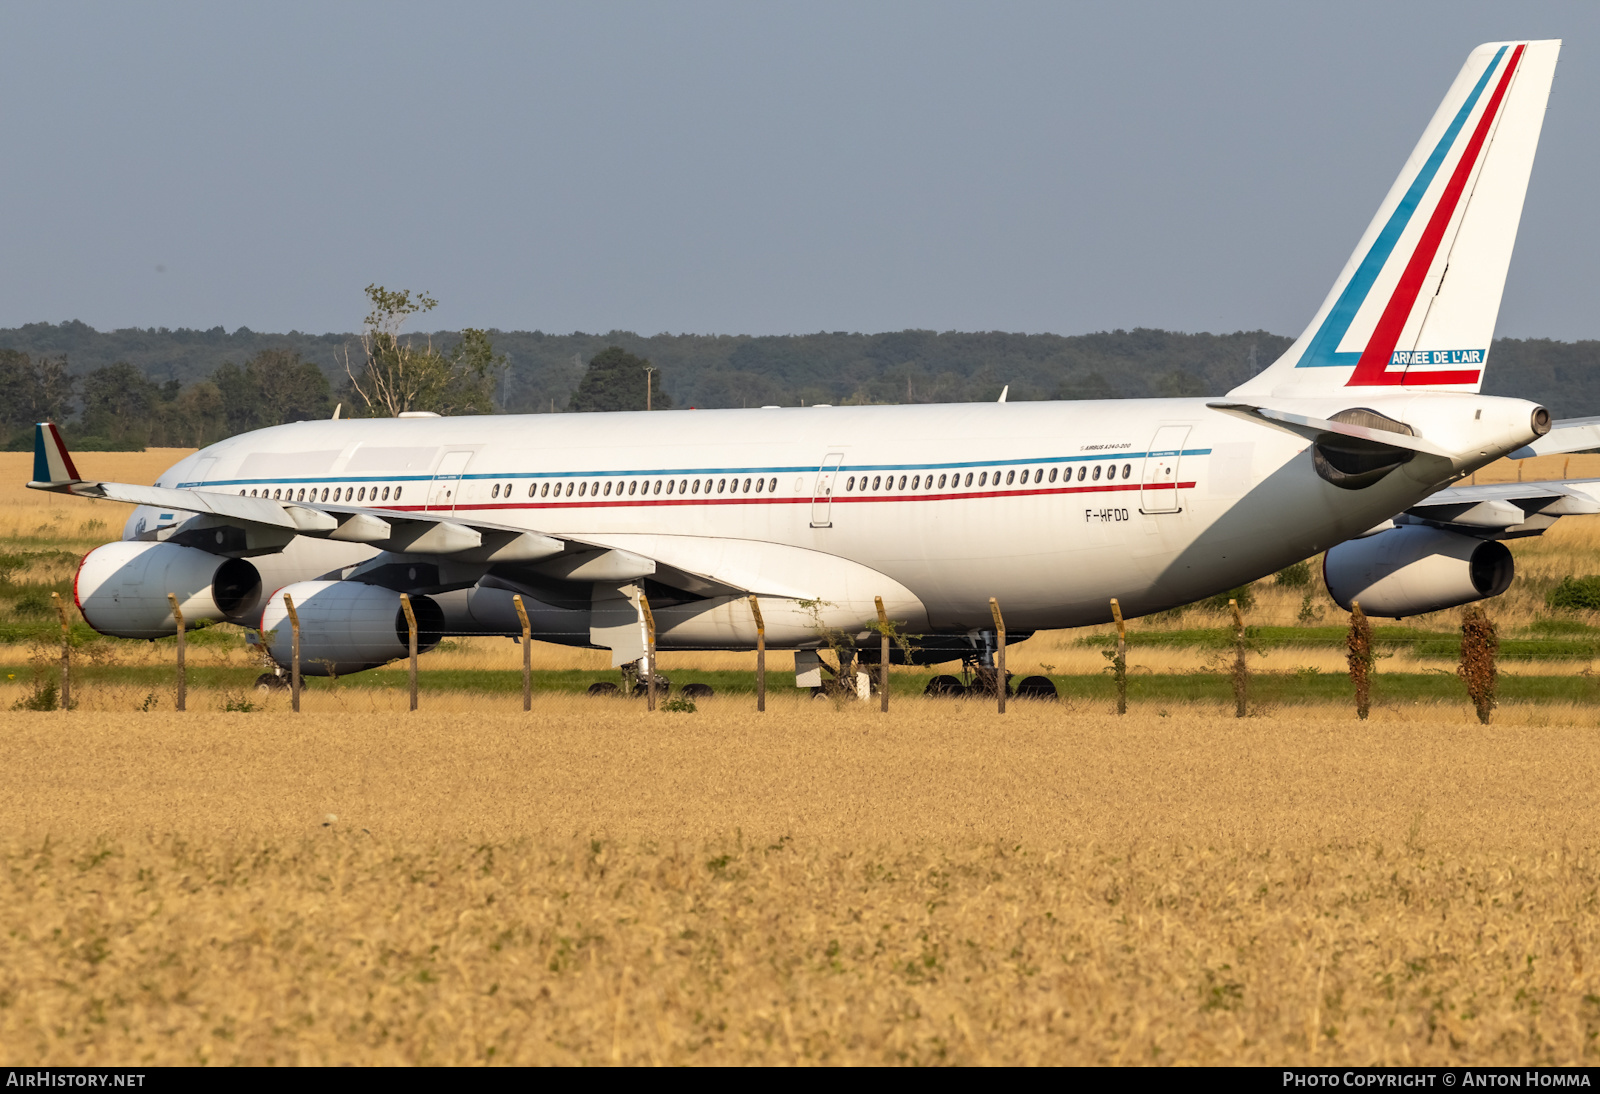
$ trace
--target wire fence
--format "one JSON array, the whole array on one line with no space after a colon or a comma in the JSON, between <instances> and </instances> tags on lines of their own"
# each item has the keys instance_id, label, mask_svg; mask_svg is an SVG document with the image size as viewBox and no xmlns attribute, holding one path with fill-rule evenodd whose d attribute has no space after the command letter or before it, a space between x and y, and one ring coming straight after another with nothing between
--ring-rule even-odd
<instances>
[{"instance_id":1,"label":"wire fence","mask_svg":"<svg viewBox=\"0 0 1600 1094\"><path fill-rule=\"evenodd\" d=\"M700 702L748 703L754 713L764 712L772 699L824 698L839 702L875 702L886 713L895 702L927 698L985 705L1004 715L1010 702L1045 703L1067 698L1069 710L1088 704L1125 714L1134 700L1227 703L1239 717L1262 713L1290 701L1348 701L1360 718L1370 709L1375 665L1370 628L1356 604L1351 615L1347 679L1259 675L1251 661L1261 652L1234 601L1210 670L1173 678L1130 674L1128 632L1118 600L1108 602L1116 633L1101 670L1074 674L1040 671L1025 675L1009 671L1007 627L998 601L989 600L993 628L956 673L920 661L916 637L904 634L877 599L872 640L831 638L794 654L793 671L771 672L760 600L748 598L757 631L754 651L658 652L654 614L646 596L638 598L643 656L614 667L609 653L539 642L521 595L513 598L521 634L497 637L443 638L428 632L426 614L404 593L395 620L355 620L346 634L351 649L378 648L377 635L405 650L404 656L348 671L344 662L305 659L302 608L286 595L284 625L268 633L215 624L188 624L177 595L166 594L176 633L144 642L104 639L88 629L59 594L51 593L60 636L34 638L27 668L7 674L13 709L34 710L305 712L444 710L457 712L532 711L558 695L639 701L644 710L693 711ZM1435 699L1467 697L1485 721L1497 702L1494 628L1479 608L1464 613L1461 677Z\"/></svg>"}]
</instances>

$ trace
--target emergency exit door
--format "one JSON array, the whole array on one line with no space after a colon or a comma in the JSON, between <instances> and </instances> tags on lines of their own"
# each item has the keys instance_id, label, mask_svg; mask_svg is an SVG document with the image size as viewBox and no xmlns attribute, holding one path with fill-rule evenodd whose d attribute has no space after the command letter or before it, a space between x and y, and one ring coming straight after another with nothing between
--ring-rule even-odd
<instances>
[{"instance_id":1,"label":"emergency exit door","mask_svg":"<svg viewBox=\"0 0 1600 1094\"><path fill-rule=\"evenodd\" d=\"M458 502L463 475L474 454L471 450L448 452L444 454L430 484L427 506L429 510L453 511Z\"/></svg>"}]
</instances>

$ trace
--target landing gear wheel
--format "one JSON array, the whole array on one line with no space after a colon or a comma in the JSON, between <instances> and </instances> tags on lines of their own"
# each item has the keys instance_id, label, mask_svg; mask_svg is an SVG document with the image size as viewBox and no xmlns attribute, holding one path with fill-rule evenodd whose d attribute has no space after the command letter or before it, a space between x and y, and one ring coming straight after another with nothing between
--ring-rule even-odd
<instances>
[{"instance_id":1,"label":"landing gear wheel","mask_svg":"<svg viewBox=\"0 0 1600 1094\"><path fill-rule=\"evenodd\" d=\"M273 673L263 673L257 677L254 685L257 690L270 691L284 691L290 689L290 680Z\"/></svg>"},{"instance_id":2,"label":"landing gear wheel","mask_svg":"<svg viewBox=\"0 0 1600 1094\"><path fill-rule=\"evenodd\" d=\"M967 690L958 677L950 675L939 675L930 680L924 691L925 696L940 698L954 698L963 696Z\"/></svg>"},{"instance_id":3,"label":"landing gear wheel","mask_svg":"<svg viewBox=\"0 0 1600 1094\"><path fill-rule=\"evenodd\" d=\"M684 685L679 691L679 697L694 700L709 698L715 694L713 686L704 683L697 682Z\"/></svg>"},{"instance_id":4,"label":"landing gear wheel","mask_svg":"<svg viewBox=\"0 0 1600 1094\"><path fill-rule=\"evenodd\" d=\"M1036 675L1025 678L1016 685L1014 693L1016 698L1055 701L1059 698L1058 692L1053 682L1046 677Z\"/></svg>"},{"instance_id":5,"label":"landing gear wheel","mask_svg":"<svg viewBox=\"0 0 1600 1094\"><path fill-rule=\"evenodd\" d=\"M663 675L657 674L655 680L656 698L660 700L667 698L671 691L671 680ZM641 680L635 684L632 694L636 698L647 698L648 687L645 681Z\"/></svg>"},{"instance_id":6,"label":"landing gear wheel","mask_svg":"<svg viewBox=\"0 0 1600 1094\"><path fill-rule=\"evenodd\" d=\"M620 690L617 684L607 681L593 683L587 690L586 695L593 697L614 697L620 694Z\"/></svg>"}]
</instances>

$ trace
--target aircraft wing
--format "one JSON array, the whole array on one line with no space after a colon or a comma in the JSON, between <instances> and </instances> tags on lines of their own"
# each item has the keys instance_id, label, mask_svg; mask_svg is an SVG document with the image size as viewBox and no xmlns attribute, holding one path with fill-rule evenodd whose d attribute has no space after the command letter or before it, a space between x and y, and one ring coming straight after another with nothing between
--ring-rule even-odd
<instances>
[{"instance_id":1,"label":"aircraft wing","mask_svg":"<svg viewBox=\"0 0 1600 1094\"><path fill-rule=\"evenodd\" d=\"M1600 514L1600 479L1577 479L1456 486L1443 489L1406 510L1393 523L1419 523L1452 529L1483 538L1503 539L1539 535L1563 516Z\"/></svg>"},{"instance_id":2,"label":"aircraft wing","mask_svg":"<svg viewBox=\"0 0 1600 1094\"><path fill-rule=\"evenodd\" d=\"M1521 459L1543 455L1552 455L1600 449L1600 415L1553 421L1550 432L1510 454L1508 458Z\"/></svg>"},{"instance_id":3,"label":"aircraft wing","mask_svg":"<svg viewBox=\"0 0 1600 1094\"><path fill-rule=\"evenodd\" d=\"M742 595L753 590L628 550L557 534L548 534L446 512L398 511L334 503L288 502L201 489L180 489L81 479L54 423L37 424L34 475L29 488L197 514L171 528L167 540L217 553L244 556L280 551L296 534L370 545L387 552L427 556L468 566L532 565L543 578L576 582L628 582L647 577L698 595Z\"/></svg>"}]
</instances>

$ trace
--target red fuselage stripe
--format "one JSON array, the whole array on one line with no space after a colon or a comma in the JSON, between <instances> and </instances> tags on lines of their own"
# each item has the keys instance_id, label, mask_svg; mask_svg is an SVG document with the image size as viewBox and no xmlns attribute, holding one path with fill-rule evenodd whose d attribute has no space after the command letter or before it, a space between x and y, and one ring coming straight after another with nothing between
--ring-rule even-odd
<instances>
[{"instance_id":1,"label":"red fuselage stripe","mask_svg":"<svg viewBox=\"0 0 1600 1094\"><path fill-rule=\"evenodd\" d=\"M1151 490L1193 489L1197 483L1192 482L1143 484L1132 483L1046 489L979 491L964 493L873 495L836 495L831 498L803 496L799 497L746 496L730 497L645 497L614 499L574 498L570 500L534 499L523 501L476 503L453 506L381 506L382 510L400 512L509 510L524 509L635 507L652 506L786 504L889 502L931 501L1009 497L1064 495Z\"/></svg>"}]
</instances>

